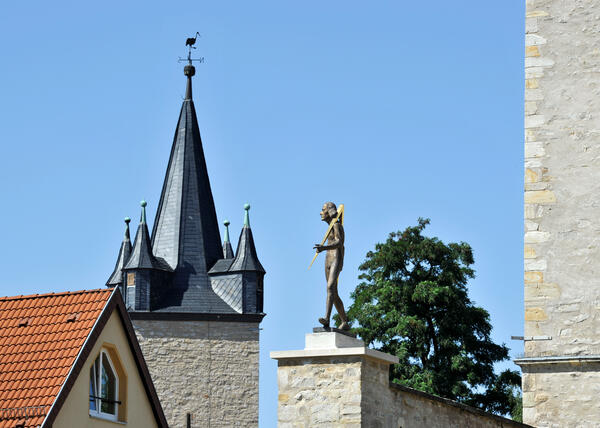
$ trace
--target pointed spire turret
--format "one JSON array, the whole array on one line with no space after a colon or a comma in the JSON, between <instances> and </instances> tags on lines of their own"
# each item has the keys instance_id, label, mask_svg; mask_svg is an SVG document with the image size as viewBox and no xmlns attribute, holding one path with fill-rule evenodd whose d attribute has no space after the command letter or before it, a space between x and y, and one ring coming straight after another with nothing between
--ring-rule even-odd
<instances>
[{"instance_id":1,"label":"pointed spire turret","mask_svg":"<svg viewBox=\"0 0 600 428\"><path fill-rule=\"evenodd\" d=\"M253 271L260 272L264 274L265 270L258 259L253 239L252 231L250 227L249 214L250 204L245 204L244 208L245 212L244 219L244 227L242 228L234 261L233 261L229 270L232 271Z\"/></svg>"},{"instance_id":2,"label":"pointed spire turret","mask_svg":"<svg viewBox=\"0 0 600 428\"><path fill-rule=\"evenodd\" d=\"M125 303L130 310L137 311L148 311L152 309L151 304L154 298L158 295L158 291L154 289L153 282L171 269L161 260L153 257L150 241L150 237L146 221L146 201L140 201L141 209L140 222L136 234L132 251L129 260L123 269L126 277L126 284Z\"/></svg>"},{"instance_id":3,"label":"pointed spire turret","mask_svg":"<svg viewBox=\"0 0 600 428\"><path fill-rule=\"evenodd\" d=\"M227 220L225 220L224 223L226 229L225 232L223 246L223 250L224 258L227 259L232 259L234 256L233 250L230 241L229 232L229 228L230 222Z\"/></svg>"},{"instance_id":4,"label":"pointed spire turret","mask_svg":"<svg viewBox=\"0 0 600 428\"><path fill-rule=\"evenodd\" d=\"M129 224L131 219L127 216L124 220L125 224L126 224L124 237L120 248L115 268L113 272L108 280L106 284L108 287L112 287L124 284L123 283L123 275L122 270L127 262L130 256L132 249L131 241L130 236Z\"/></svg>"},{"instance_id":5,"label":"pointed spire turret","mask_svg":"<svg viewBox=\"0 0 600 428\"><path fill-rule=\"evenodd\" d=\"M161 269L160 265L153 256L150 244L150 238L146 220L146 201L140 201L141 209L140 222L137 230L131 255L124 269Z\"/></svg>"},{"instance_id":6,"label":"pointed spire turret","mask_svg":"<svg viewBox=\"0 0 600 428\"><path fill-rule=\"evenodd\" d=\"M186 97L183 102L174 138L165 179L152 232L152 245L153 255L167 263L174 272L172 282L168 287L170 291L164 294L164 300L158 304L167 311L173 310L182 311L206 310L207 302L211 297L206 295L211 293L208 271L223 257L223 251L217 218L196 115L192 95L191 81L196 69L189 64L183 69L187 79ZM211 310L222 310L210 303Z\"/></svg>"}]
</instances>

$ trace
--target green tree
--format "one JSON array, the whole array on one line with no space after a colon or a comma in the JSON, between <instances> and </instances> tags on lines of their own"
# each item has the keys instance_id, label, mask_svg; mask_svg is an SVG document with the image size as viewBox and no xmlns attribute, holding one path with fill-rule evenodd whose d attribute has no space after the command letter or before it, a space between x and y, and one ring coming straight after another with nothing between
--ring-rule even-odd
<instances>
[{"instance_id":1,"label":"green tree","mask_svg":"<svg viewBox=\"0 0 600 428\"><path fill-rule=\"evenodd\" d=\"M475 306L468 296L467 281L474 277L472 248L464 242L446 244L436 238L423 236L422 232L429 223L429 219L418 219L418 225L399 232L391 233L386 242L377 244L374 251L368 252L365 262L360 266L360 283L352 294L354 300L348 311L349 320L358 324L354 331L368 344L399 357L400 363L392 366L390 375L393 382L457 401L499 414L510 414L520 401L520 376L517 371L506 370L496 375L493 364L508 359L508 347L493 343L490 337L491 329L488 312L482 308Z\"/></svg>"}]
</instances>

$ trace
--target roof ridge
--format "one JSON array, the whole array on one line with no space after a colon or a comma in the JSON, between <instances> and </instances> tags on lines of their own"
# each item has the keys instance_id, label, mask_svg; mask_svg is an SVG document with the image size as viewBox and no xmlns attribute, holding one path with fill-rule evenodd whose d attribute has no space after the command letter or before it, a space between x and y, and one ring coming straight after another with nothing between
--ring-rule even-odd
<instances>
[{"instance_id":1,"label":"roof ridge","mask_svg":"<svg viewBox=\"0 0 600 428\"><path fill-rule=\"evenodd\" d=\"M37 294L24 295L10 296L0 296L0 301L13 300L20 300L37 298L46 297L50 297L68 295L72 295L90 293L95 293L100 292L109 294L113 292L113 288L99 288L97 289L83 290L71 291L67 291L55 293L53 292L49 293Z\"/></svg>"}]
</instances>

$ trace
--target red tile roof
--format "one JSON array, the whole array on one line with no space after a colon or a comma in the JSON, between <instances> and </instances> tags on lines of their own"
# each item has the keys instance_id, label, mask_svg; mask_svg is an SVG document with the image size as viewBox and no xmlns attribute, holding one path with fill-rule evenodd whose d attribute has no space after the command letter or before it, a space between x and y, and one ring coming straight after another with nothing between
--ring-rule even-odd
<instances>
[{"instance_id":1,"label":"red tile roof","mask_svg":"<svg viewBox=\"0 0 600 428\"><path fill-rule=\"evenodd\" d=\"M10 297L0 298L0 428L8 427L13 428L19 423L25 423L25 427L36 427L41 424L57 396L87 337L110 297L114 289L95 290Z\"/></svg>"}]
</instances>

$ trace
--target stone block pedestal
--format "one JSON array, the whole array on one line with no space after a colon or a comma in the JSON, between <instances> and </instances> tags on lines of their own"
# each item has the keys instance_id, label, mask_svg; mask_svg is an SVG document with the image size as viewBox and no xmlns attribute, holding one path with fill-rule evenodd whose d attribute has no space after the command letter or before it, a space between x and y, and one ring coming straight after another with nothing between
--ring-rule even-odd
<instances>
[{"instance_id":1,"label":"stone block pedestal","mask_svg":"<svg viewBox=\"0 0 600 428\"><path fill-rule=\"evenodd\" d=\"M385 419L386 415L373 415L370 409L375 410L370 404L377 398L372 395L380 390L383 397L389 388L388 382L389 365L398 362L398 357L367 348L361 340L335 332L307 333L304 350L280 351L271 352L271 358L278 360L278 424L279 428L294 427L343 427L384 426L373 422L380 416Z\"/></svg>"},{"instance_id":2,"label":"stone block pedestal","mask_svg":"<svg viewBox=\"0 0 600 428\"><path fill-rule=\"evenodd\" d=\"M278 361L278 428L330 427L360 428L443 428L454 427L477 428L517 428L525 425L449 400L389 382L389 365L399 362L397 357L365 347L362 341L342 333L330 331L306 334L305 349L299 350L271 352L270 356Z\"/></svg>"}]
</instances>

